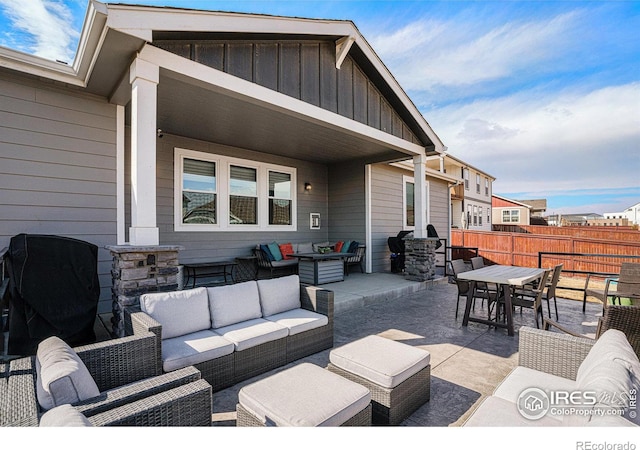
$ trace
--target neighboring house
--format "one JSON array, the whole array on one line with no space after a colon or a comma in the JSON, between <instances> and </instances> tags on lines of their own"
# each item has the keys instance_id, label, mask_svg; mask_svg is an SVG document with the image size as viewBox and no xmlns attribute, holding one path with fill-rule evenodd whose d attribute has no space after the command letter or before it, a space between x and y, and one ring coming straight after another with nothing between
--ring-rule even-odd
<instances>
[{"instance_id":1,"label":"neighboring house","mask_svg":"<svg viewBox=\"0 0 640 450\"><path fill-rule=\"evenodd\" d=\"M492 223L495 225L530 225L531 210L531 206L528 205L515 200L508 199L494 194L492 197Z\"/></svg>"},{"instance_id":2,"label":"neighboring house","mask_svg":"<svg viewBox=\"0 0 640 450\"><path fill-rule=\"evenodd\" d=\"M248 254L257 243L357 240L367 245L366 271L390 270L387 238L408 225L403 216L403 180L422 179L426 183L415 183L414 228L417 237L425 237L429 214L441 234L447 235L448 181L428 176L426 158L444 153L444 145L351 21L318 20L102 3L90 0L75 60L66 65L0 47L0 173L0 248L6 246L12 236L21 232L66 235L99 245L99 268L102 291L100 311L110 310L111 258L106 245L144 246L181 245L180 262L225 259ZM411 160L413 172L388 165L391 161ZM310 213L320 213L320 229L310 227Z\"/></svg>"},{"instance_id":3,"label":"neighboring house","mask_svg":"<svg viewBox=\"0 0 640 450\"><path fill-rule=\"evenodd\" d=\"M532 208L530 210L531 212L531 217L543 217L547 209L547 199L535 199L531 200L515 200L528 205Z\"/></svg>"},{"instance_id":4,"label":"neighboring house","mask_svg":"<svg viewBox=\"0 0 640 450\"><path fill-rule=\"evenodd\" d=\"M622 212L614 213L604 213L604 219L618 219L620 220L609 220L607 224L615 223L617 225L622 225L625 218L627 223L624 225L640 225L640 203L636 203L638 204L633 205L626 209Z\"/></svg>"},{"instance_id":5,"label":"neighboring house","mask_svg":"<svg viewBox=\"0 0 640 450\"><path fill-rule=\"evenodd\" d=\"M560 215L558 220L559 226L592 226L597 225L600 220L604 219L602 215L595 213L576 213L574 214L564 214Z\"/></svg>"},{"instance_id":6,"label":"neighboring house","mask_svg":"<svg viewBox=\"0 0 640 450\"><path fill-rule=\"evenodd\" d=\"M427 167L438 172L444 173L452 177L456 181L450 188L450 223L452 228L492 231L492 215L491 211L492 197L492 188L495 177L445 152L445 154L428 158Z\"/></svg>"}]
</instances>

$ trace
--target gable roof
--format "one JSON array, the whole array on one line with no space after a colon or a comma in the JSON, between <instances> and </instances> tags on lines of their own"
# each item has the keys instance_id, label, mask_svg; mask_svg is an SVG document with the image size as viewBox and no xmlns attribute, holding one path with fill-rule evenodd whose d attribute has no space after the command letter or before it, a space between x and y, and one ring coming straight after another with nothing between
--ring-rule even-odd
<instances>
[{"instance_id":1,"label":"gable roof","mask_svg":"<svg viewBox=\"0 0 640 450\"><path fill-rule=\"evenodd\" d=\"M511 206L524 207L528 209L532 209L531 206L520 202L516 200L509 199L495 194L492 194L492 207L509 207Z\"/></svg>"},{"instance_id":2,"label":"gable roof","mask_svg":"<svg viewBox=\"0 0 640 450\"><path fill-rule=\"evenodd\" d=\"M444 152L445 146L399 84L356 27L353 22L345 20L324 20L212 11L178 8L102 3L95 0L89 1L76 56L72 64L54 62L0 47L0 66L80 87L89 92L106 97L118 103L119 87L128 80L126 76L132 57L157 37L172 33L235 33L268 36L293 36L320 37L333 40L336 44L336 65L339 66L348 53L367 71L370 78L384 87L384 96L391 96L404 111L412 123L414 133L421 139L428 154Z\"/></svg>"}]
</instances>

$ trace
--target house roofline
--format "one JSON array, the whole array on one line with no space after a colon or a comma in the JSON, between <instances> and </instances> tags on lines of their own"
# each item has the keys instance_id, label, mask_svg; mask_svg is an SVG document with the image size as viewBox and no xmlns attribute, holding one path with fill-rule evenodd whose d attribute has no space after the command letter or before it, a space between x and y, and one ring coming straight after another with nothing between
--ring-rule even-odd
<instances>
[{"instance_id":1,"label":"house roofline","mask_svg":"<svg viewBox=\"0 0 640 450\"><path fill-rule=\"evenodd\" d=\"M533 210L532 206L525 204L516 200L515 200L497 195L496 194L492 194L492 197L495 197L501 200L516 204L527 208L531 210L532 208Z\"/></svg>"},{"instance_id":2,"label":"house roofline","mask_svg":"<svg viewBox=\"0 0 640 450\"><path fill-rule=\"evenodd\" d=\"M135 37L147 42L153 42L153 31L197 31L269 33L335 36L337 40L348 36L360 49L412 118L433 144L435 152L444 154L446 147L403 89L351 20L328 20L200 10L169 7L160 7L111 3L103 3L96 0L90 0L87 9L75 58L71 65L51 61L47 59L0 47L0 66L70 84L75 86L86 87L95 63L99 56L108 30L112 29Z\"/></svg>"}]
</instances>

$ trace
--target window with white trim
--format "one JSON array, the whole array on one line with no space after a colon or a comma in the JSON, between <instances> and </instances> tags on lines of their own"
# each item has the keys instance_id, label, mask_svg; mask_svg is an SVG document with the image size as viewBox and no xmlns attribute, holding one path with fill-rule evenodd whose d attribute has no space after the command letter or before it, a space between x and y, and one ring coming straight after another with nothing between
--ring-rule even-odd
<instances>
[{"instance_id":1,"label":"window with white trim","mask_svg":"<svg viewBox=\"0 0 640 450\"><path fill-rule=\"evenodd\" d=\"M415 215L416 211L415 200L415 185L413 177L403 176L403 230L415 230ZM427 199L425 207L427 214L427 223L430 219L429 205L428 200L430 195L429 190L429 182L425 182L426 188L426 195Z\"/></svg>"},{"instance_id":2,"label":"window with white trim","mask_svg":"<svg viewBox=\"0 0 640 450\"><path fill-rule=\"evenodd\" d=\"M481 206L479 207L478 218L478 225L481 226L483 225L483 207Z\"/></svg>"},{"instance_id":3,"label":"window with white trim","mask_svg":"<svg viewBox=\"0 0 640 450\"><path fill-rule=\"evenodd\" d=\"M476 226L478 225L478 209L477 205L474 205L473 208L473 225Z\"/></svg>"},{"instance_id":4,"label":"window with white trim","mask_svg":"<svg viewBox=\"0 0 640 450\"><path fill-rule=\"evenodd\" d=\"M174 149L175 200L174 229L178 231L270 231L277 230L296 231L296 168L276 165L178 148Z\"/></svg>"},{"instance_id":5,"label":"window with white trim","mask_svg":"<svg viewBox=\"0 0 640 450\"><path fill-rule=\"evenodd\" d=\"M415 185L413 181L405 180L404 185L404 220L403 225L405 229L412 228L415 226Z\"/></svg>"},{"instance_id":6,"label":"window with white trim","mask_svg":"<svg viewBox=\"0 0 640 450\"><path fill-rule=\"evenodd\" d=\"M469 171L467 168L463 168L462 170L463 174L464 184L466 190L470 189L469 188Z\"/></svg>"},{"instance_id":7,"label":"window with white trim","mask_svg":"<svg viewBox=\"0 0 640 450\"><path fill-rule=\"evenodd\" d=\"M489 180L486 176L485 179L485 196L489 196Z\"/></svg>"},{"instance_id":8,"label":"window with white trim","mask_svg":"<svg viewBox=\"0 0 640 450\"><path fill-rule=\"evenodd\" d=\"M503 210L502 213L502 222L505 223L518 223L520 220L520 211L516 209L512 210Z\"/></svg>"},{"instance_id":9,"label":"window with white trim","mask_svg":"<svg viewBox=\"0 0 640 450\"><path fill-rule=\"evenodd\" d=\"M476 174L476 193L480 194L480 193L481 187L480 189L481 182L481 178L479 174Z\"/></svg>"}]
</instances>

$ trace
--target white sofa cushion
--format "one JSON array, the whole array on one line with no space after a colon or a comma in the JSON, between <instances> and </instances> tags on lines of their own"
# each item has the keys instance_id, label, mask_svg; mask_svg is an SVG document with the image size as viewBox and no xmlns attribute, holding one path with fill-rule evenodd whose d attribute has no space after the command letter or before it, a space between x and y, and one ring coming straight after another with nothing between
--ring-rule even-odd
<instances>
[{"instance_id":1,"label":"white sofa cushion","mask_svg":"<svg viewBox=\"0 0 640 450\"><path fill-rule=\"evenodd\" d=\"M288 335L288 329L285 327L274 322L268 321L262 318L258 318L216 329L216 331L226 339L234 343L236 351L241 351L261 344L279 339L284 338Z\"/></svg>"},{"instance_id":2,"label":"white sofa cushion","mask_svg":"<svg viewBox=\"0 0 640 450\"><path fill-rule=\"evenodd\" d=\"M518 366L512 370L509 374L494 390L493 395L515 403L522 392L527 389L534 387L542 390L548 394L552 391L562 390L572 392L577 388L576 382L572 380L532 369L526 367Z\"/></svg>"},{"instance_id":3,"label":"white sofa cushion","mask_svg":"<svg viewBox=\"0 0 640 450\"><path fill-rule=\"evenodd\" d=\"M79 411L74 407L68 404L63 404L65 405L58 406L44 413L40 419L39 427L91 427L92 425L88 419Z\"/></svg>"},{"instance_id":4,"label":"white sofa cushion","mask_svg":"<svg viewBox=\"0 0 640 450\"><path fill-rule=\"evenodd\" d=\"M289 329L289 335L293 335L324 326L328 324L328 317L324 315L320 314L300 308L291 310L265 317L265 319L279 324Z\"/></svg>"},{"instance_id":5,"label":"white sofa cushion","mask_svg":"<svg viewBox=\"0 0 640 450\"><path fill-rule=\"evenodd\" d=\"M194 333L163 340L162 343L162 351L163 371L168 372L176 370L192 365L215 359L233 353L235 347L233 343L211 330L203 330Z\"/></svg>"},{"instance_id":6,"label":"white sofa cushion","mask_svg":"<svg viewBox=\"0 0 640 450\"><path fill-rule=\"evenodd\" d=\"M337 367L366 379L382 387L391 388L395 387L430 364L430 353L425 350L375 335L371 335L332 350L329 356L330 362Z\"/></svg>"},{"instance_id":7,"label":"white sofa cushion","mask_svg":"<svg viewBox=\"0 0 640 450\"><path fill-rule=\"evenodd\" d=\"M545 427L562 426L563 422L557 417L548 414L537 420L531 420L525 417L518 411L516 403L504 399L496 396L489 396L483 400L479 406L465 422L463 426L476 427L519 427L540 426Z\"/></svg>"},{"instance_id":8,"label":"white sofa cushion","mask_svg":"<svg viewBox=\"0 0 640 450\"><path fill-rule=\"evenodd\" d=\"M244 387L238 393L239 403L263 423L270 426L339 426L366 408L372 399L367 388L313 364L302 363Z\"/></svg>"},{"instance_id":9,"label":"white sofa cushion","mask_svg":"<svg viewBox=\"0 0 640 450\"><path fill-rule=\"evenodd\" d=\"M265 317L301 307L300 296L300 283L298 274L271 279L259 280L257 281L262 311L262 315Z\"/></svg>"},{"instance_id":10,"label":"white sofa cushion","mask_svg":"<svg viewBox=\"0 0 640 450\"><path fill-rule=\"evenodd\" d=\"M212 327L215 329L253 319L262 317L258 288L254 280L230 285L213 287L207 288L209 299L209 305Z\"/></svg>"},{"instance_id":11,"label":"white sofa cushion","mask_svg":"<svg viewBox=\"0 0 640 450\"><path fill-rule=\"evenodd\" d=\"M589 377L589 371L602 365L604 361L615 362L624 366L640 380L640 363L637 356L628 341L624 333L618 330L610 329L601 335L597 340L579 367L576 376L576 380L579 385L582 383L585 377Z\"/></svg>"},{"instance_id":12,"label":"white sofa cushion","mask_svg":"<svg viewBox=\"0 0 640 450\"><path fill-rule=\"evenodd\" d=\"M205 287L179 291L148 293L140 296L140 309L162 324L162 339L167 339L211 328L207 293Z\"/></svg>"},{"instance_id":13,"label":"white sofa cushion","mask_svg":"<svg viewBox=\"0 0 640 450\"><path fill-rule=\"evenodd\" d=\"M54 336L46 339L39 344L36 355L36 393L38 402L42 409L47 410L63 404L73 404L100 395L99 389L85 365L73 349L60 338Z\"/></svg>"}]
</instances>

